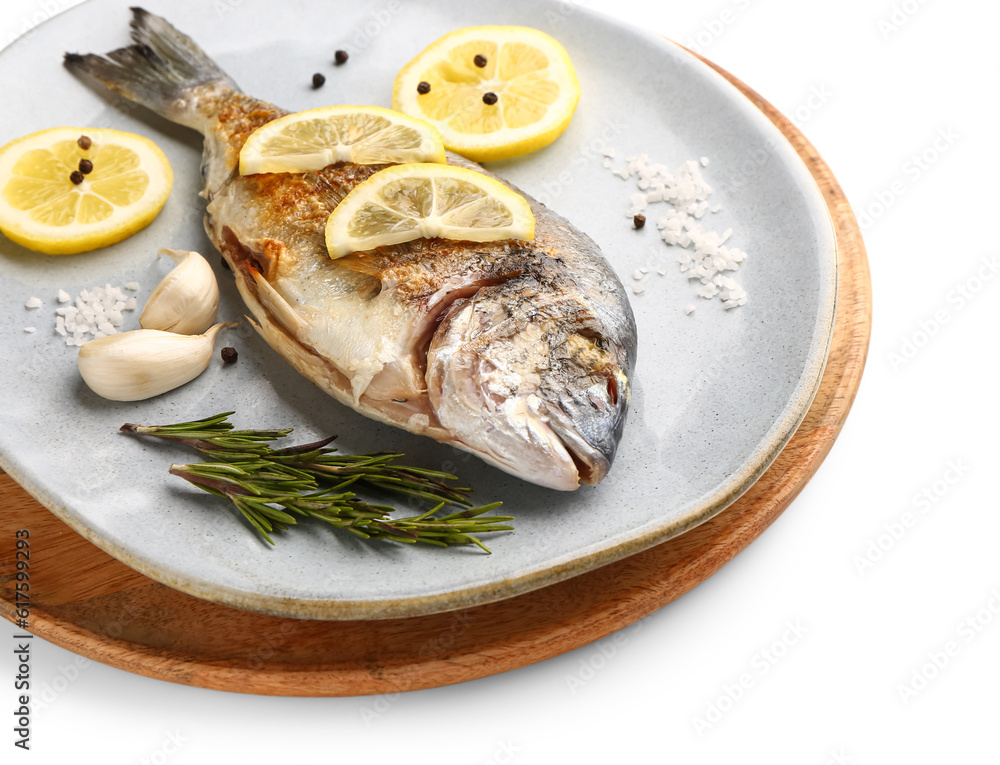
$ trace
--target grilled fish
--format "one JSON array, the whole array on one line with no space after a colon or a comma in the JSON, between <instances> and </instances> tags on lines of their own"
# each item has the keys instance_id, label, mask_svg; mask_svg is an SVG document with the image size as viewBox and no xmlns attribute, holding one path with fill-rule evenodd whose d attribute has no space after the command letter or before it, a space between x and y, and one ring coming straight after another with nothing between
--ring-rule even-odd
<instances>
[{"instance_id":1,"label":"grilled fish","mask_svg":"<svg viewBox=\"0 0 1000 765\"><path fill-rule=\"evenodd\" d=\"M288 112L245 94L192 40L159 17L136 7L131 22L133 44L102 55L66 53L65 65L74 72L97 79L120 94L204 135L203 175L207 234L233 269L238 289L264 339L303 375L344 404L369 417L459 447L522 479L563 491L599 482L610 469L627 414L636 348L636 325L625 291L593 241L551 210L527 197L536 218L535 241L472 242L425 239L332 260L325 249L324 228L330 212L356 185L386 166L337 163L315 172L240 176L238 152L252 131ZM476 164L449 152L447 162L491 175Z\"/></svg>"}]
</instances>

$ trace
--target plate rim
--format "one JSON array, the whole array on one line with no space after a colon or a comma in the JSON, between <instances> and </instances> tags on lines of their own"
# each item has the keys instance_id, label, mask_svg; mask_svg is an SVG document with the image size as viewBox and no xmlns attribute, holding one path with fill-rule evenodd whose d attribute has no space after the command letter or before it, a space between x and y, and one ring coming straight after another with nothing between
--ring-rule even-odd
<instances>
[{"instance_id":1,"label":"plate rim","mask_svg":"<svg viewBox=\"0 0 1000 765\"><path fill-rule=\"evenodd\" d=\"M820 280L821 291L809 356L791 397L782 412L762 438L740 472L731 475L683 517L653 527L638 529L611 547L579 552L569 559L530 568L512 576L476 585L461 585L428 594L364 600L286 597L259 593L210 582L143 559L96 532L70 510L68 503L27 478L1 450L0 466L36 500L91 543L142 574L169 587L214 603L276 616L324 620L367 620L420 616L456 610L507 599L560 582L630 556L674 538L721 513L743 495L771 465L799 427L820 388L833 336L838 295L839 247L832 218L815 178L786 136L712 62L664 36L658 37L690 58L693 64L748 108L747 114L755 114L768 121L773 140L795 154L790 166L813 195L807 206L822 219L829 246L826 278ZM577 8L585 14L633 35L650 36L644 30L588 8ZM74 12L90 4L87 0L41 23Z\"/></svg>"}]
</instances>

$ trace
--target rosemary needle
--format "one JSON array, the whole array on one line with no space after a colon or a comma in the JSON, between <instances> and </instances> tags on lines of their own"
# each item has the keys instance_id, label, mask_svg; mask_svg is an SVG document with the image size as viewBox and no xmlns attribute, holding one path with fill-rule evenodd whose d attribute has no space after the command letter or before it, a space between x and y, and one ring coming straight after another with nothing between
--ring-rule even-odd
<instances>
[{"instance_id":1,"label":"rosemary needle","mask_svg":"<svg viewBox=\"0 0 1000 765\"><path fill-rule=\"evenodd\" d=\"M458 479L449 473L396 464L403 454L385 452L356 455L339 454L330 445L334 438L274 450L270 443L289 435L293 429L236 430L227 418L235 412L226 412L200 420L161 426L122 425L121 432L167 439L194 448L209 460L204 462L170 466L169 472L214 495L228 499L264 541L274 545L271 533L285 531L301 518L314 518L361 538L441 546L473 544L490 553L477 535L512 530L512 517L484 515L502 505L498 502L473 508L468 496L472 489L450 485ZM423 514L405 518L392 518L395 507L368 503L346 489L356 483L434 503L434 507ZM447 505L460 505L463 509L447 515L437 515Z\"/></svg>"}]
</instances>

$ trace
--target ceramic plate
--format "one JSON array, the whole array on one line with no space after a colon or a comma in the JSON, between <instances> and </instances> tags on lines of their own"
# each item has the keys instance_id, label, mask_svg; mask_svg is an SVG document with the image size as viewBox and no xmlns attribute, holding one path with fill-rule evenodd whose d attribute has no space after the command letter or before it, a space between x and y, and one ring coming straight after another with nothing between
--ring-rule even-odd
<instances>
[{"instance_id":1,"label":"ceramic plate","mask_svg":"<svg viewBox=\"0 0 1000 765\"><path fill-rule=\"evenodd\" d=\"M497 471L465 453L368 420L340 405L298 375L245 325L225 338L241 354L235 367L216 362L194 383L150 401L124 404L105 401L89 391L77 375L74 352L54 331L57 292L138 281L140 305L170 266L154 256L160 246L202 251L216 265L223 295L220 318L238 318L244 312L234 286L204 234L198 189L201 137L75 79L60 66L63 51L103 52L127 43L129 12L124 0L92 0L57 17L0 53L0 81L5 82L5 107L0 113L0 143L54 125L106 126L141 133L158 142L174 165L175 187L162 213L148 229L111 248L75 257L39 257L0 237L0 320L7 394L0 419L0 465L53 512L101 548L159 582L212 601L282 615L340 619L380 618L435 612L506 598L589 570L671 538L723 510L754 482L790 438L814 397L824 366L835 312L836 244L824 200L802 162L777 130L745 97L703 63L670 42L566 3L514 0L454 3L441 0L365 3L306 0L150 1L147 6L195 38L247 92L295 111L335 102L390 105L393 76L410 58L443 33L468 24L522 24L548 31L564 44L576 64L584 95L570 129L549 148L490 167L563 214L594 238L629 289L640 333L631 412L614 468L604 483L568 494L542 489ZM366 543L308 523L268 548L221 502L166 474L169 463L197 459L181 447L142 442L117 433L122 422L158 424L194 419L233 409L237 427L294 427L296 443L335 434L343 451L398 450L418 464L457 472L482 502L504 500L503 511L516 517L516 531L487 538L493 552ZM688 159L709 158L703 173L721 210L705 215L705 229L733 232L729 243L749 254L736 276L749 295L747 306L726 311L719 300L701 300L652 224L636 232L626 215L634 188L602 165L605 148L615 149L614 167L636 154L675 168ZM350 52L349 63L334 68L331 54L340 47ZM643 293L632 295L633 273L644 267ZM326 73L326 87L312 90L311 75ZM33 295L45 303L41 310L24 308ZM138 311L124 328L138 328Z\"/></svg>"}]
</instances>

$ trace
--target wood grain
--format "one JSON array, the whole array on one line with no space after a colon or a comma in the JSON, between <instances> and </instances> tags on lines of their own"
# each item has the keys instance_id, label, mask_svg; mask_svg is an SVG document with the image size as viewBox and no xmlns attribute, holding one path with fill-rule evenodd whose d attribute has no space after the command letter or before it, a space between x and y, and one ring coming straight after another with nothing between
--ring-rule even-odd
<instances>
[{"instance_id":1,"label":"wood grain","mask_svg":"<svg viewBox=\"0 0 1000 765\"><path fill-rule=\"evenodd\" d=\"M0 473L0 557L0 613L13 622L14 529L31 529L31 632L78 654L135 673L179 683L222 690L272 695L327 696L377 694L445 685L494 674L547 659L609 635L665 605L709 577L762 533L799 493L825 458L849 413L865 367L871 324L871 288L864 245L850 206L826 164L793 125L750 88L716 66L783 132L807 165L824 193L838 234L839 292L832 347L819 393L800 428L767 472L731 508L678 538L587 574L508 600L444 614L388 620L339 622L288 619L241 611L204 601L151 581L90 544L28 496L10 477Z\"/></svg>"}]
</instances>

